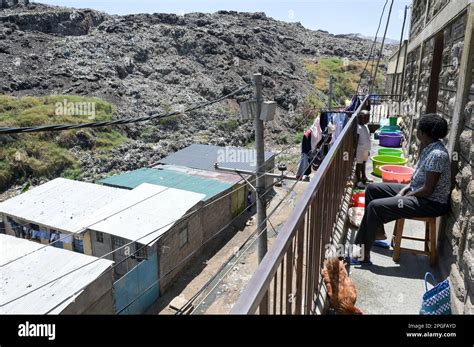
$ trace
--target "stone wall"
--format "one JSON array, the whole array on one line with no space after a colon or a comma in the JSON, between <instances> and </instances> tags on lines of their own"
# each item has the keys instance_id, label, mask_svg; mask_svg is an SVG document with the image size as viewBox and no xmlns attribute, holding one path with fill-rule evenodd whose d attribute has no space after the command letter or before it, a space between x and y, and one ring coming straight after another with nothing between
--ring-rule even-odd
<instances>
[{"instance_id":1,"label":"stone wall","mask_svg":"<svg viewBox=\"0 0 474 347\"><path fill-rule=\"evenodd\" d=\"M427 0L414 0L412 4L411 26L410 27L411 29L410 34L410 38L412 38L419 34L423 30L425 22Z\"/></svg>"},{"instance_id":2,"label":"stone wall","mask_svg":"<svg viewBox=\"0 0 474 347\"><path fill-rule=\"evenodd\" d=\"M441 32L443 46L439 86L435 83L431 83L435 42L436 35L424 42L420 62L420 47L410 52L409 51L405 78L404 103L410 107L404 109L402 129L409 144L405 149L412 165L416 162L419 145L416 140L416 125L420 115L425 113L431 89L439 88L433 92L437 95L436 112L446 119L452 131L456 131L455 125L459 124L460 128L451 139L452 143L444 143L450 148L454 148L452 158L453 190L451 196L451 212L441 220L439 234L439 261L441 277L449 277L452 288L452 304L453 314L474 314L474 239L473 224L474 186L472 165L474 154L472 131L474 124L472 112L467 112L460 115L454 114L459 92L466 87L459 82L461 74L467 74L467 83L470 87L470 95L460 102L463 108L470 101L474 103L474 80L473 76L474 56L468 58L473 60L469 71L461 71L463 51L472 44L465 39L468 14L464 12L449 22ZM431 0L430 4L436 3L436 9L428 7L428 21L449 2L445 0ZM420 13L423 5L418 1L414 1L414 9ZM412 19L415 24L421 19L417 17ZM415 32L420 32L422 28L415 28Z\"/></svg>"},{"instance_id":3,"label":"stone wall","mask_svg":"<svg viewBox=\"0 0 474 347\"><path fill-rule=\"evenodd\" d=\"M419 62L420 46L407 54L407 60L405 68L405 75L403 89L403 100L402 115L400 123L400 126L405 136L404 150L407 155L409 154L409 144L417 141L411 130L412 123L416 115L415 112L415 104L416 92L419 70Z\"/></svg>"},{"instance_id":4,"label":"stone wall","mask_svg":"<svg viewBox=\"0 0 474 347\"><path fill-rule=\"evenodd\" d=\"M428 10L427 15L427 22L428 22L440 12L451 0L429 0Z\"/></svg>"}]
</instances>

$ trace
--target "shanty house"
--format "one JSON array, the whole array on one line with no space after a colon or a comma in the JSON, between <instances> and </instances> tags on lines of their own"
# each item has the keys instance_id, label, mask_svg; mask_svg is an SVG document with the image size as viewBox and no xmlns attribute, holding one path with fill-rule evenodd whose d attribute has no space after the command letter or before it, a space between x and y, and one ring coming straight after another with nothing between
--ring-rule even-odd
<instances>
[{"instance_id":1,"label":"shanty house","mask_svg":"<svg viewBox=\"0 0 474 347\"><path fill-rule=\"evenodd\" d=\"M211 145L193 144L162 159L159 163L162 164L180 166L209 171L223 172L214 166L217 163L219 167L232 169L249 171L255 174L258 168L256 150L229 146L225 147ZM274 168L274 159L276 155L271 152L266 152L264 157L265 163L264 168L266 172L273 172ZM267 176L266 181L266 188L270 187L273 182L273 178ZM256 175L251 175L250 179L254 179Z\"/></svg>"},{"instance_id":2,"label":"shanty house","mask_svg":"<svg viewBox=\"0 0 474 347\"><path fill-rule=\"evenodd\" d=\"M88 225L98 222L103 214L100 210L117 199L124 197L127 193L121 189L114 188L88 183L75 181L62 178L57 178L10 199L0 203L0 215L4 222L6 234L35 241L44 244L52 242L55 247L71 250L81 253L92 255L88 234L80 234Z\"/></svg>"},{"instance_id":3,"label":"shanty house","mask_svg":"<svg viewBox=\"0 0 474 347\"><path fill-rule=\"evenodd\" d=\"M200 212L203 219L207 222L203 226L203 239L206 240L215 235L246 208L247 187L241 181L240 177L236 175L223 172L208 171L170 165L158 165L153 168L144 168L104 179L101 183L108 186L128 189L132 189L143 183L154 184L196 193L203 194L203 201L206 206ZM216 206L219 206L219 213L216 213Z\"/></svg>"},{"instance_id":4,"label":"shanty house","mask_svg":"<svg viewBox=\"0 0 474 347\"><path fill-rule=\"evenodd\" d=\"M0 263L1 269L0 302L0 314L115 314L115 309L112 288L113 278L111 268L114 262L52 247L46 247L38 243L4 234L0 234ZM35 252L27 256L24 255Z\"/></svg>"},{"instance_id":5,"label":"shanty house","mask_svg":"<svg viewBox=\"0 0 474 347\"><path fill-rule=\"evenodd\" d=\"M202 226L204 222L200 213L199 207L205 195L187 191L144 183L127 193L127 199L119 200L108 208L112 211L117 211L110 217L89 227L88 232L91 236L93 253L98 256L103 256L115 250L110 256L116 263L115 269L116 281L114 285L114 295L118 313L143 313L159 296L160 292L164 292L202 244L203 240Z\"/></svg>"}]
</instances>

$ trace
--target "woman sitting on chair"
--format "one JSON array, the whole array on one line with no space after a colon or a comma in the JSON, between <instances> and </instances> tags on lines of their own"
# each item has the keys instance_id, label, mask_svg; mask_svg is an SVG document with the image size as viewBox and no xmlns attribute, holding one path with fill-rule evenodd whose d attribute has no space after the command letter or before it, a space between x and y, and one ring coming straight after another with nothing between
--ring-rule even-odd
<instances>
[{"instance_id":1,"label":"woman sitting on chair","mask_svg":"<svg viewBox=\"0 0 474 347\"><path fill-rule=\"evenodd\" d=\"M370 264L370 251L375 240L381 240L386 239L383 224L402 218L425 217L436 217L444 215L449 211L449 199L451 187L450 160L448 152L440 140L448 134L448 126L446 120L436 114L428 114L421 117L417 129L416 136L420 142L419 159L410 184L406 186L402 184L390 183L377 183L368 185L365 195L365 213L355 239L355 244L363 246L363 258L353 259L352 264Z\"/></svg>"}]
</instances>

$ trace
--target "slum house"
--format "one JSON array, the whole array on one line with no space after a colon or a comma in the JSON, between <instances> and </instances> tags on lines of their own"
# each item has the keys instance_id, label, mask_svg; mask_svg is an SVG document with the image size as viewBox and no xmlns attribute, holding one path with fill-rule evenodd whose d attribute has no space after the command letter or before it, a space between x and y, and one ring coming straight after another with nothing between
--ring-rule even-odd
<instances>
[{"instance_id":1,"label":"slum house","mask_svg":"<svg viewBox=\"0 0 474 347\"><path fill-rule=\"evenodd\" d=\"M417 122L422 114L436 112L446 119L449 125L449 135L445 140L452 162L453 190L451 196L451 212L443 218L439 218L439 264L443 277L449 276L452 288L451 293L452 311L457 314L474 312L474 243L473 224L474 182L472 178L472 167L474 151L472 132L474 127L474 119L472 112L474 97L474 6L473 0L415 0L412 4L412 13L410 35L407 51L403 88L403 97L401 126L407 140L404 149L412 165L417 159L419 145L416 139Z\"/></svg>"},{"instance_id":2,"label":"slum house","mask_svg":"<svg viewBox=\"0 0 474 347\"><path fill-rule=\"evenodd\" d=\"M193 144L166 157L160 160L159 164L172 165L186 167L208 171L223 172L215 168L216 162L221 167L256 172L257 170L257 161L256 150L236 147L224 147L211 145L197 144ZM265 163L264 168L266 172L273 172L275 164L275 154L271 152L266 152L264 157ZM272 187L273 182L273 178L266 176L266 188ZM248 179L254 179L256 175L251 175Z\"/></svg>"},{"instance_id":3,"label":"slum house","mask_svg":"<svg viewBox=\"0 0 474 347\"><path fill-rule=\"evenodd\" d=\"M178 189L144 183L127 193L126 199L119 200L109 207L112 211L116 211L111 217L89 227L88 232L92 241L92 253L100 257L116 249L112 256L116 264L115 269L116 281L114 285L114 294L117 313L143 313L174 280L182 269L186 266L203 243L203 227L206 223L199 210L205 195Z\"/></svg>"},{"instance_id":4,"label":"slum house","mask_svg":"<svg viewBox=\"0 0 474 347\"><path fill-rule=\"evenodd\" d=\"M102 180L101 183L108 186L128 189L132 189L140 184L145 183L154 184L183 190L197 193L204 194L203 201L205 205L200 212L205 223L203 226L203 239L207 240L212 237L228 224L246 208L246 199L248 188L241 182L241 178L237 175L224 172L220 172L208 171L170 165L158 165L153 168L143 168L119 175L113 176ZM217 205L219 213L216 213Z\"/></svg>"},{"instance_id":5,"label":"slum house","mask_svg":"<svg viewBox=\"0 0 474 347\"><path fill-rule=\"evenodd\" d=\"M90 245L89 235L77 233L92 223L98 222L103 214L100 210L112 202L125 196L127 192L120 189L82 182L75 181L62 178L57 178L10 199L0 203L0 215L4 221L6 234L27 239L45 244L55 241L53 246L70 250L89 255L93 255Z\"/></svg>"},{"instance_id":6,"label":"slum house","mask_svg":"<svg viewBox=\"0 0 474 347\"><path fill-rule=\"evenodd\" d=\"M52 247L44 247L37 243L8 235L0 234L0 253L1 279L0 314L114 314L115 310L112 289L113 278L111 268L114 262L65 250ZM63 275L67 275L29 294L27 293L53 280ZM32 255L21 257L26 254L35 251ZM70 272L87 264L88 265L76 271ZM21 298L12 302L8 302L21 296ZM8 264L4 265L12 260L16 260Z\"/></svg>"}]
</instances>

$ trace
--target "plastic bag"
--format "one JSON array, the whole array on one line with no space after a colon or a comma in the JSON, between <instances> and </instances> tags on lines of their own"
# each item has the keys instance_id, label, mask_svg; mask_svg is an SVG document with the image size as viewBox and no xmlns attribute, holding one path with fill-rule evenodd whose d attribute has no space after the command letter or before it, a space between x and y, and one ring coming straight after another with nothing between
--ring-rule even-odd
<instances>
[{"instance_id":1,"label":"plastic bag","mask_svg":"<svg viewBox=\"0 0 474 347\"><path fill-rule=\"evenodd\" d=\"M362 219L363 218L365 209L362 207L353 207L348 210L349 218L350 223L355 226L358 227L360 226Z\"/></svg>"}]
</instances>

